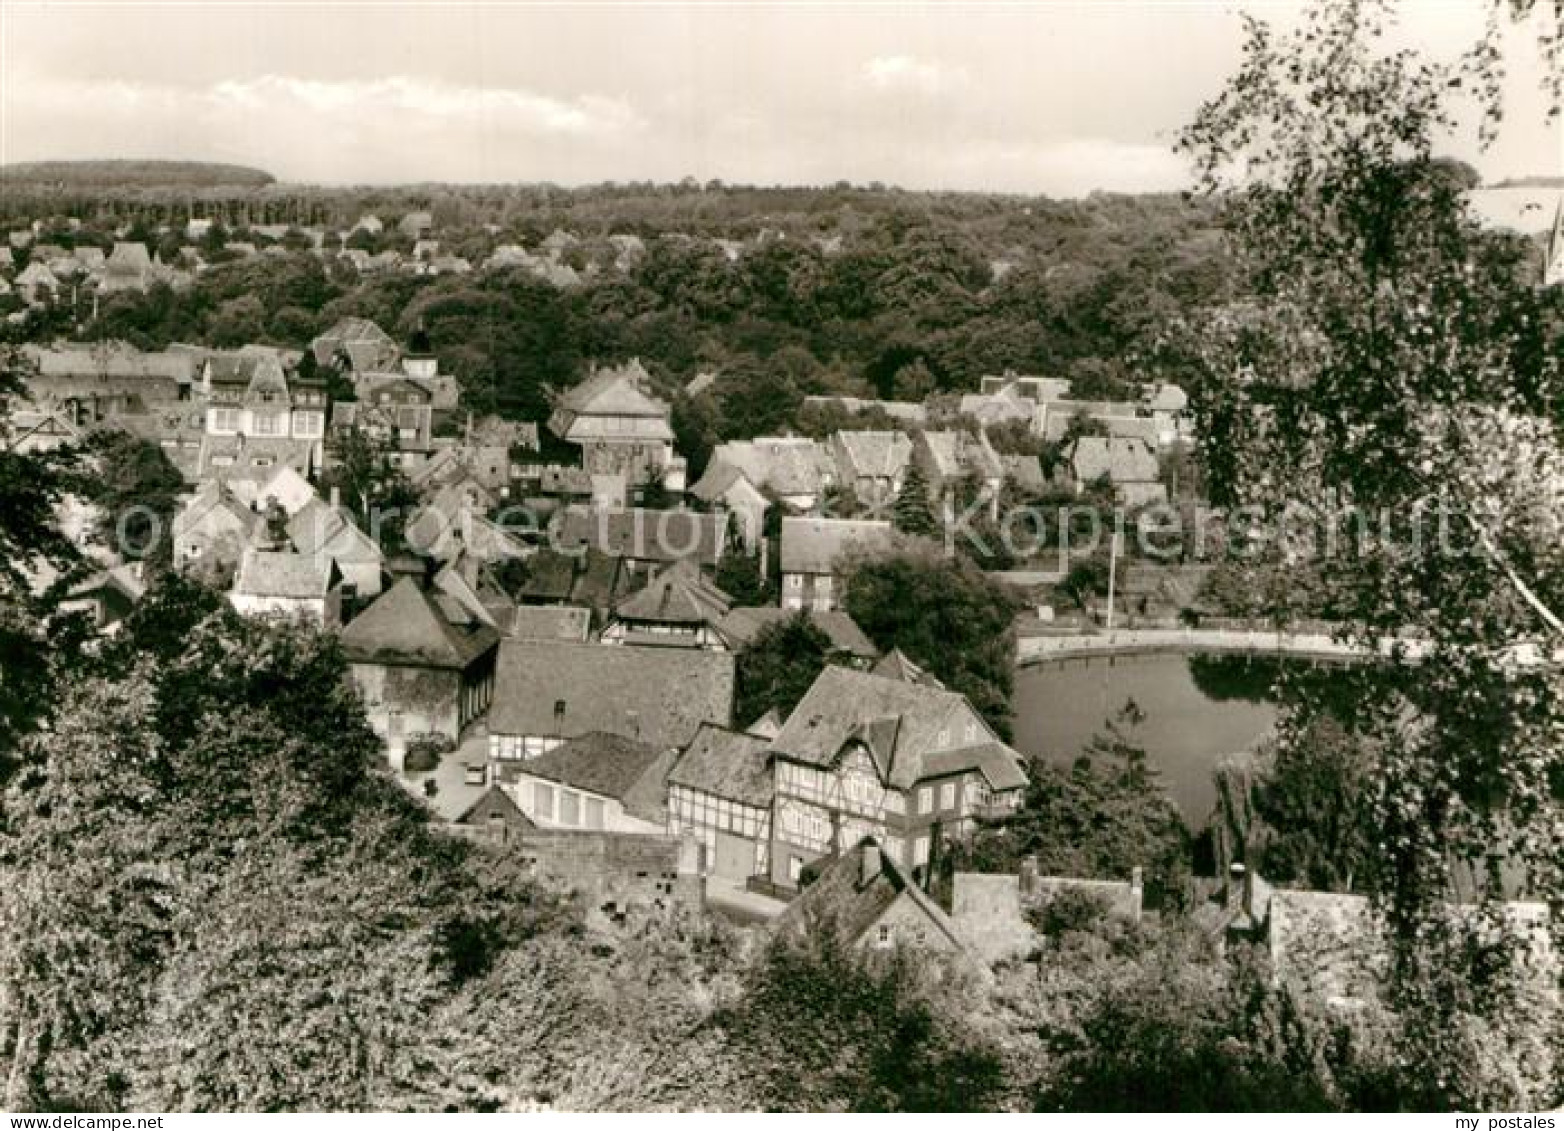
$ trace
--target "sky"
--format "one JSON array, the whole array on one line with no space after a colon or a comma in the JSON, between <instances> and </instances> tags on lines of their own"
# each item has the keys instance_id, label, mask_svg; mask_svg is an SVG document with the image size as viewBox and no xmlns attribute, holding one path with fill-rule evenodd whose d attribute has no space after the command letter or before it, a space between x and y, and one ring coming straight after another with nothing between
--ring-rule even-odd
<instances>
[{"instance_id":1,"label":"sky","mask_svg":"<svg viewBox=\"0 0 1564 1131\"><path fill-rule=\"evenodd\" d=\"M1189 176L1170 139L1237 64L1240 3L1175 2L708 5L704 4L298 3L29 3L0 0L0 162L93 157L196 159L255 165L286 181L328 184L543 181L565 184L685 178L755 184L869 183L1075 196L1097 189L1133 192L1180 188ZM1511 110L1504 136L1486 153L1454 146L1488 178L1564 172L1564 132L1544 122L1540 59L1528 42L1509 53ZM1402 35L1436 56L1451 57L1481 33L1482 0L1405 0ZM1243 7L1284 22L1296 14L1289 1L1240 0Z\"/></svg>"}]
</instances>

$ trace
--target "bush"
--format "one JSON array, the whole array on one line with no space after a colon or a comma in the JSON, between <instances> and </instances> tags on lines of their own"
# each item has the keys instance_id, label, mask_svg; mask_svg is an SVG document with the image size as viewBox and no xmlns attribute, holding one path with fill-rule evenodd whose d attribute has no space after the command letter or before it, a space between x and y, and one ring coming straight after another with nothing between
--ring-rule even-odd
<instances>
[{"instance_id":1,"label":"bush","mask_svg":"<svg viewBox=\"0 0 1564 1131\"><path fill-rule=\"evenodd\" d=\"M423 772L435 770L438 766L441 756L454 748L452 741L445 735L433 732L426 732L411 736L407 742L404 760L404 769L409 772Z\"/></svg>"}]
</instances>

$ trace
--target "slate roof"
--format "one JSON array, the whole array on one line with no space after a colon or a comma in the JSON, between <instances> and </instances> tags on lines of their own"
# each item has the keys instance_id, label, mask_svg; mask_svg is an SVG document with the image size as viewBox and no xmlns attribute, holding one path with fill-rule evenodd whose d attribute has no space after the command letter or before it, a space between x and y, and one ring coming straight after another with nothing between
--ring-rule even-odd
<instances>
[{"instance_id":1,"label":"slate roof","mask_svg":"<svg viewBox=\"0 0 1564 1131\"><path fill-rule=\"evenodd\" d=\"M225 484L218 482L206 482L175 516L173 522L173 532L176 539L215 511L220 511L228 516L235 525L247 535L261 519L235 497Z\"/></svg>"},{"instance_id":2,"label":"slate roof","mask_svg":"<svg viewBox=\"0 0 1564 1131\"><path fill-rule=\"evenodd\" d=\"M1151 445L1142 440L1084 435L1071 446L1069 459L1073 474L1080 482L1092 482L1106 475L1113 484L1157 482L1159 469L1156 454Z\"/></svg>"},{"instance_id":3,"label":"slate roof","mask_svg":"<svg viewBox=\"0 0 1564 1131\"><path fill-rule=\"evenodd\" d=\"M707 567L716 565L726 544L729 515L725 512L703 513L685 510L656 510L644 508L592 508L572 505L561 512L554 525L555 546L567 552L588 546L612 557L669 563L688 557Z\"/></svg>"},{"instance_id":4,"label":"slate roof","mask_svg":"<svg viewBox=\"0 0 1564 1131\"><path fill-rule=\"evenodd\" d=\"M912 442L905 433L896 431L837 431L832 439L837 455L838 472L842 479L861 478L889 479L898 477L906 467L912 452Z\"/></svg>"},{"instance_id":5,"label":"slate roof","mask_svg":"<svg viewBox=\"0 0 1564 1131\"><path fill-rule=\"evenodd\" d=\"M622 561L590 549L584 554L564 553L543 546L527 561L527 578L519 595L520 599L534 603L579 605L606 612L618 598L627 592L630 584L629 571L622 568Z\"/></svg>"},{"instance_id":6,"label":"slate roof","mask_svg":"<svg viewBox=\"0 0 1564 1131\"><path fill-rule=\"evenodd\" d=\"M897 647L887 653L870 669L873 674L890 679L932 687L944 690L944 685L920 666L914 663Z\"/></svg>"},{"instance_id":7,"label":"slate roof","mask_svg":"<svg viewBox=\"0 0 1564 1131\"><path fill-rule=\"evenodd\" d=\"M800 517L783 517L781 525L780 567L783 573L831 574L842 557L853 553L883 553L890 549L894 541L894 529L889 521Z\"/></svg>"},{"instance_id":8,"label":"slate roof","mask_svg":"<svg viewBox=\"0 0 1564 1131\"><path fill-rule=\"evenodd\" d=\"M396 364L401 352L393 339L373 321L358 317L349 317L340 320L324 333L312 340L310 347L318 364L329 365L335 361L339 352L346 352L353 370L387 369Z\"/></svg>"},{"instance_id":9,"label":"slate roof","mask_svg":"<svg viewBox=\"0 0 1564 1131\"><path fill-rule=\"evenodd\" d=\"M1150 417L1113 415L1094 415L1089 418L1103 428L1110 437L1138 439L1154 443L1157 438L1156 422ZM1058 442L1063 439L1074 419L1074 414L1058 414L1050 413L1045 420L1044 438L1052 442Z\"/></svg>"},{"instance_id":10,"label":"slate roof","mask_svg":"<svg viewBox=\"0 0 1564 1131\"><path fill-rule=\"evenodd\" d=\"M983 424L995 424L1015 420L1031 422L1037 411L1036 403L1023 395L1013 386L1008 386L998 392L987 394L964 394L959 400L959 413L972 417Z\"/></svg>"},{"instance_id":11,"label":"slate roof","mask_svg":"<svg viewBox=\"0 0 1564 1131\"><path fill-rule=\"evenodd\" d=\"M242 554L233 593L257 597L304 600L323 599L328 592L331 574L330 564L306 555L285 551L246 549Z\"/></svg>"},{"instance_id":12,"label":"slate roof","mask_svg":"<svg viewBox=\"0 0 1564 1131\"><path fill-rule=\"evenodd\" d=\"M743 441L732 441L718 445L713 453L705 476L691 489L694 494L708 500L721 493L731 482L731 474L741 472L753 485L783 497L820 495L831 477L832 459L826 446L809 438L769 437Z\"/></svg>"},{"instance_id":13,"label":"slate roof","mask_svg":"<svg viewBox=\"0 0 1564 1131\"><path fill-rule=\"evenodd\" d=\"M112 251L106 261L106 268L113 273L142 273L152 268L152 261L145 244L134 242L116 242Z\"/></svg>"},{"instance_id":14,"label":"slate roof","mask_svg":"<svg viewBox=\"0 0 1564 1131\"><path fill-rule=\"evenodd\" d=\"M868 748L884 781L903 790L922 780L968 770L979 770L994 790L1019 789L1026 781L1019 756L1000 741L962 695L942 689L835 666L824 668L771 744L772 753L817 766L832 766L848 742L859 742Z\"/></svg>"},{"instance_id":15,"label":"slate roof","mask_svg":"<svg viewBox=\"0 0 1564 1131\"><path fill-rule=\"evenodd\" d=\"M731 608L718 626L718 631L733 649L740 651L768 627L792 616L801 615L827 635L835 648L861 659L874 659L879 651L852 618L844 611L789 610L772 606Z\"/></svg>"},{"instance_id":16,"label":"slate roof","mask_svg":"<svg viewBox=\"0 0 1564 1131\"><path fill-rule=\"evenodd\" d=\"M703 724L667 775L668 785L680 785L722 798L761 808L770 807L774 794L774 776L770 768L768 754L769 742L761 736L733 731L714 724Z\"/></svg>"},{"instance_id":17,"label":"slate roof","mask_svg":"<svg viewBox=\"0 0 1564 1131\"><path fill-rule=\"evenodd\" d=\"M517 774L526 774L620 801L627 813L645 820L659 822L666 821L665 786L668 769L678 755L676 750L651 746L609 732L588 732L534 758L518 763L500 764L499 772L502 780Z\"/></svg>"},{"instance_id":18,"label":"slate roof","mask_svg":"<svg viewBox=\"0 0 1564 1131\"><path fill-rule=\"evenodd\" d=\"M692 562L685 560L670 565L655 575L644 588L622 599L614 608L615 616L622 620L688 625L718 625L731 607L731 597L705 580Z\"/></svg>"},{"instance_id":19,"label":"slate roof","mask_svg":"<svg viewBox=\"0 0 1564 1131\"><path fill-rule=\"evenodd\" d=\"M413 578L404 577L344 627L339 637L347 659L356 662L462 670L497 645L500 638L495 628L468 618L465 624L452 616L453 609L442 606L422 590Z\"/></svg>"},{"instance_id":20,"label":"slate roof","mask_svg":"<svg viewBox=\"0 0 1564 1131\"><path fill-rule=\"evenodd\" d=\"M668 422L669 406L646 391L651 379L637 358L621 367L599 369L581 383L561 394L547 425L557 437L575 442L596 437L672 441L673 434Z\"/></svg>"},{"instance_id":21,"label":"slate roof","mask_svg":"<svg viewBox=\"0 0 1564 1131\"><path fill-rule=\"evenodd\" d=\"M489 729L492 734L577 736L596 730L637 738L660 748L686 745L703 722L731 724L735 676L733 655L704 649L662 649L633 646L508 639L501 644ZM556 717L555 706L562 703L565 711Z\"/></svg>"},{"instance_id":22,"label":"slate roof","mask_svg":"<svg viewBox=\"0 0 1564 1131\"><path fill-rule=\"evenodd\" d=\"M519 606L515 611L509 635L519 639L585 642L588 638L591 620L591 609L571 606Z\"/></svg>"},{"instance_id":23,"label":"slate roof","mask_svg":"<svg viewBox=\"0 0 1564 1131\"><path fill-rule=\"evenodd\" d=\"M903 893L910 898L934 930L945 937L957 951L967 949L953 924L936 902L916 884L886 852L879 851L880 868L866 884L862 879L862 858L866 847L879 847L873 838L867 838L827 864L817 877L779 914L774 927L779 932L804 932L817 925L836 932L849 943L857 943Z\"/></svg>"},{"instance_id":24,"label":"slate roof","mask_svg":"<svg viewBox=\"0 0 1564 1131\"><path fill-rule=\"evenodd\" d=\"M271 479L281 465L285 464L306 477L313 461L316 441L281 437L253 437L207 435L203 437L198 478L221 478L227 480L249 480L258 483Z\"/></svg>"},{"instance_id":25,"label":"slate roof","mask_svg":"<svg viewBox=\"0 0 1564 1131\"><path fill-rule=\"evenodd\" d=\"M381 562L384 556L379 546L356 525L348 511L340 506L333 506L317 497L308 502L289 520L287 528L290 539L300 553L326 556L338 561L357 562Z\"/></svg>"},{"instance_id":26,"label":"slate roof","mask_svg":"<svg viewBox=\"0 0 1564 1131\"><path fill-rule=\"evenodd\" d=\"M916 443L932 466L934 477L941 481L957 480L971 472L985 478L1000 478L1004 473L1004 467L999 457L982 433L975 434L963 431L943 430L921 432Z\"/></svg>"}]
</instances>

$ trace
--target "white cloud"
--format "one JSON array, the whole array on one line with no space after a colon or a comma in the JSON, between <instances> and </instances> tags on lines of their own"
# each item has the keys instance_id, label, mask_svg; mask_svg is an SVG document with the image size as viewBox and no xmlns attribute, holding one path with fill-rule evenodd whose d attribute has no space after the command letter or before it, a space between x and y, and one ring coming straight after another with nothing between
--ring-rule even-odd
<instances>
[{"instance_id":1,"label":"white cloud","mask_svg":"<svg viewBox=\"0 0 1564 1131\"><path fill-rule=\"evenodd\" d=\"M364 81L323 81L267 74L255 79L219 82L205 94L215 108L237 107L246 110L265 107L271 112L286 112L290 106L317 114L339 116L396 115L438 119L457 125L480 120L489 128L556 135L611 135L633 130L645 124L627 101L593 94L564 99L516 88L457 86L404 76Z\"/></svg>"},{"instance_id":2,"label":"white cloud","mask_svg":"<svg viewBox=\"0 0 1564 1131\"><path fill-rule=\"evenodd\" d=\"M862 79L874 90L890 93L902 93L909 92L927 96L943 94L966 86L969 80L966 70L909 55L899 54L873 57L862 68Z\"/></svg>"}]
</instances>

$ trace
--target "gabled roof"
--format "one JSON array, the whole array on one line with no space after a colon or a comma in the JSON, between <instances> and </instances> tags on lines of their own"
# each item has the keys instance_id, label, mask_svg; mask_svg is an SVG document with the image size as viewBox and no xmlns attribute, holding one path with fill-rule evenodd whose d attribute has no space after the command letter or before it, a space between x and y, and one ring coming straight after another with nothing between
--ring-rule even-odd
<instances>
[{"instance_id":1,"label":"gabled roof","mask_svg":"<svg viewBox=\"0 0 1564 1131\"><path fill-rule=\"evenodd\" d=\"M904 470L912 452L912 442L905 433L897 431L838 431L833 437L838 459L838 472L844 480L852 478L896 478Z\"/></svg>"},{"instance_id":2,"label":"gabled roof","mask_svg":"<svg viewBox=\"0 0 1564 1131\"><path fill-rule=\"evenodd\" d=\"M285 551L246 549L242 555L233 590L235 594L255 597L303 600L323 599L329 590L332 574L330 561L323 562L311 556Z\"/></svg>"},{"instance_id":3,"label":"gabled roof","mask_svg":"<svg viewBox=\"0 0 1564 1131\"><path fill-rule=\"evenodd\" d=\"M702 649L670 649L510 639L501 644L489 730L493 734L578 736L593 731L607 731L663 747L686 745L702 722L731 723L735 674L732 654Z\"/></svg>"},{"instance_id":4,"label":"gabled roof","mask_svg":"<svg viewBox=\"0 0 1564 1131\"><path fill-rule=\"evenodd\" d=\"M915 664L897 647L887 653L870 669L873 674L881 677L943 690L944 685L920 666Z\"/></svg>"},{"instance_id":5,"label":"gabled roof","mask_svg":"<svg viewBox=\"0 0 1564 1131\"><path fill-rule=\"evenodd\" d=\"M958 479L970 472L987 479L1001 477L1004 473L1003 464L983 433L944 430L940 431L926 431L920 434L917 441L938 479L944 481Z\"/></svg>"},{"instance_id":6,"label":"gabled roof","mask_svg":"<svg viewBox=\"0 0 1564 1131\"><path fill-rule=\"evenodd\" d=\"M731 608L718 626L718 631L733 649L740 651L768 627L792 616L802 616L828 636L835 648L861 659L872 659L879 654L873 643L845 611L788 610L773 606Z\"/></svg>"},{"instance_id":7,"label":"gabled roof","mask_svg":"<svg viewBox=\"0 0 1564 1131\"><path fill-rule=\"evenodd\" d=\"M771 805L774 792L774 776L769 765L768 740L754 734L736 732L713 724L703 724L668 774L666 782L763 809Z\"/></svg>"},{"instance_id":8,"label":"gabled roof","mask_svg":"<svg viewBox=\"0 0 1564 1131\"><path fill-rule=\"evenodd\" d=\"M1150 444L1140 439L1092 436L1083 436L1072 445L1069 455L1070 464L1075 477L1082 482L1091 482L1106 475L1113 484L1157 482L1159 470L1156 454Z\"/></svg>"},{"instance_id":9,"label":"gabled roof","mask_svg":"<svg viewBox=\"0 0 1564 1131\"><path fill-rule=\"evenodd\" d=\"M688 625L718 625L731 606L731 598L702 577L698 567L687 559L666 567L654 576L645 587L621 600L613 610L619 620Z\"/></svg>"},{"instance_id":10,"label":"gabled roof","mask_svg":"<svg viewBox=\"0 0 1564 1131\"><path fill-rule=\"evenodd\" d=\"M383 369L393 367L400 355L400 351L393 339L374 322L365 318L349 317L340 320L324 333L312 340L310 347L318 364L329 365L335 361L339 352L346 352L352 369Z\"/></svg>"},{"instance_id":11,"label":"gabled roof","mask_svg":"<svg viewBox=\"0 0 1564 1131\"><path fill-rule=\"evenodd\" d=\"M134 242L116 242L112 251L106 261L107 269L112 273L138 273L148 271L152 266L152 261L145 244Z\"/></svg>"},{"instance_id":12,"label":"gabled roof","mask_svg":"<svg viewBox=\"0 0 1564 1131\"><path fill-rule=\"evenodd\" d=\"M173 532L176 538L210 516L221 515L247 535L261 519L235 497L225 484L219 481L210 481L203 484L193 497L182 507L173 520Z\"/></svg>"},{"instance_id":13,"label":"gabled roof","mask_svg":"<svg viewBox=\"0 0 1564 1131\"><path fill-rule=\"evenodd\" d=\"M305 554L326 556L338 561L357 562L381 562L384 556L379 546L357 526L349 512L341 506L335 506L316 497L307 502L289 521L287 527L289 537L298 551Z\"/></svg>"},{"instance_id":14,"label":"gabled roof","mask_svg":"<svg viewBox=\"0 0 1564 1131\"><path fill-rule=\"evenodd\" d=\"M424 592L412 578L404 577L343 629L339 637L345 654L351 661L462 670L498 644L499 634L488 624L470 621L464 626L453 622L452 615Z\"/></svg>"},{"instance_id":15,"label":"gabled roof","mask_svg":"<svg viewBox=\"0 0 1564 1131\"><path fill-rule=\"evenodd\" d=\"M906 896L926 921L930 928L957 950L967 949L947 915L872 838L867 838L829 863L776 920L775 929L779 932L804 932L816 925L837 932L846 943L857 943L900 897ZM879 862L867 882L863 879L865 851L872 851Z\"/></svg>"},{"instance_id":16,"label":"gabled roof","mask_svg":"<svg viewBox=\"0 0 1564 1131\"><path fill-rule=\"evenodd\" d=\"M546 546L539 549L528 561L528 577L519 595L523 601L584 606L607 613L613 602L628 592L631 582L630 572L619 558L608 556L590 548L583 553L564 553Z\"/></svg>"},{"instance_id":17,"label":"gabled roof","mask_svg":"<svg viewBox=\"0 0 1564 1131\"><path fill-rule=\"evenodd\" d=\"M557 546L566 552L588 546L611 557L671 563L688 557L705 566L716 566L726 545L729 516L726 512L703 513L685 510L658 510L642 508L593 508L569 505L560 514L553 528Z\"/></svg>"},{"instance_id":18,"label":"gabled roof","mask_svg":"<svg viewBox=\"0 0 1564 1131\"><path fill-rule=\"evenodd\" d=\"M888 552L893 545L895 534L892 524L885 520L836 519L800 516L783 518L781 525L780 567L783 573L831 574L843 557L858 553L872 554Z\"/></svg>"},{"instance_id":19,"label":"gabled roof","mask_svg":"<svg viewBox=\"0 0 1564 1131\"><path fill-rule=\"evenodd\" d=\"M568 741L543 754L519 763L500 764L499 772L502 780L520 774L541 778L607 798L619 800L627 813L645 820L660 822L666 820L665 785L668 769L678 755L676 750L654 747L613 733L591 732Z\"/></svg>"},{"instance_id":20,"label":"gabled roof","mask_svg":"<svg viewBox=\"0 0 1564 1131\"><path fill-rule=\"evenodd\" d=\"M668 424L669 406L646 391L651 379L637 358L622 367L598 369L588 379L561 395L549 420L549 429L562 439L577 441L594 436L618 433L626 438L672 440L672 431ZM615 417L622 423L614 428Z\"/></svg>"},{"instance_id":21,"label":"gabled roof","mask_svg":"<svg viewBox=\"0 0 1564 1131\"><path fill-rule=\"evenodd\" d=\"M1151 417L1114 415L1094 415L1087 418L1103 429L1109 437L1144 440L1149 443L1155 443L1158 436L1156 422ZM1073 415L1051 413L1046 418L1043 434L1046 440L1057 443L1064 439L1074 419Z\"/></svg>"},{"instance_id":22,"label":"gabled roof","mask_svg":"<svg viewBox=\"0 0 1564 1131\"><path fill-rule=\"evenodd\" d=\"M732 480L723 478L741 472L753 485L783 497L820 495L832 472L832 458L826 446L809 438L767 437L744 441L732 441L718 445L711 458L706 475L691 491L708 500L726 488Z\"/></svg>"},{"instance_id":23,"label":"gabled roof","mask_svg":"<svg viewBox=\"0 0 1564 1131\"><path fill-rule=\"evenodd\" d=\"M833 766L849 743L862 743L874 760L884 782L903 790L927 778L978 769L994 789L1020 788L1026 780L1018 755L999 740L963 696L943 689L829 665L819 675L771 744L772 754L819 766Z\"/></svg>"},{"instance_id":24,"label":"gabled roof","mask_svg":"<svg viewBox=\"0 0 1564 1131\"><path fill-rule=\"evenodd\" d=\"M507 790L499 784L492 784L476 798L469 806L453 819L453 824L470 825L478 823L478 817L501 816L507 825L514 825L526 828L536 828Z\"/></svg>"}]
</instances>

